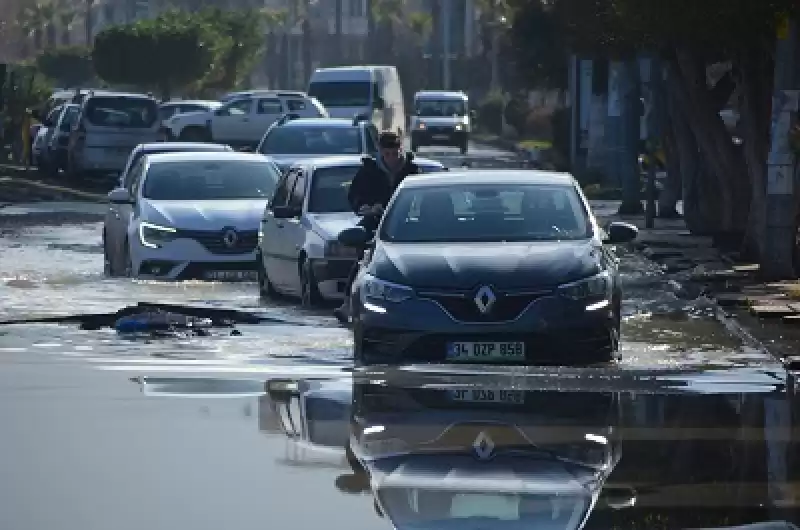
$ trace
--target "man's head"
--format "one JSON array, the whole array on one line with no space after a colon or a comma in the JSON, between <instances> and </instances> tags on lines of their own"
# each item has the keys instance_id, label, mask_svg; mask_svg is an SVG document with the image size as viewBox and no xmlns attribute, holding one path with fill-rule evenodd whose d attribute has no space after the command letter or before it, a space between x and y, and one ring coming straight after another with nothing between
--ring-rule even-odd
<instances>
[{"instance_id":1,"label":"man's head","mask_svg":"<svg viewBox=\"0 0 800 530\"><path fill-rule=\"evenodd\" d=\"M397 167L401 162L401 153L402 143L400 138L396 133L389 131L385 131L380 134L379 143L380 154L385 164L390 167Z\"/></svg>"}]
</instances>

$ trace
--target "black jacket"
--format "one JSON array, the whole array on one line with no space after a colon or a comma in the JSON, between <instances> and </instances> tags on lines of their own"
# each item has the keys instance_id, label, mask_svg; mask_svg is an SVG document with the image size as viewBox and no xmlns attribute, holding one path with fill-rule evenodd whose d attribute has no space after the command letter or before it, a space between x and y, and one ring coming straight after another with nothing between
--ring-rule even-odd
<instances>
[{"instance_id":1,"label":"black jacket","mask_svg":"<svg viewBox=\"0 0 800 530\"><path fill-rule=\"evenodd\" d=\"M354 177L348 193L348 200L355 213L363 206L379 204L385 208L397 187L406 176L420 173L419 167L413 162L414 154L409 152L405 154L405 160L403 166L394 179L380 167L376 159L371 156L362 157L362 165Z\"/></svg>"}]
</instances>

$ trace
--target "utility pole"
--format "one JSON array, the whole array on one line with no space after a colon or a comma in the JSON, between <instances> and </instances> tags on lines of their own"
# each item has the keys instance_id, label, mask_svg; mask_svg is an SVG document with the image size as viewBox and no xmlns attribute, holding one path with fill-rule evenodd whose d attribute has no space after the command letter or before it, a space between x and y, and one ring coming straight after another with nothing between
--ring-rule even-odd
<instances>
[{"instance_id":1,"label":"utility pole","mask_svg":"<svg viewBox=\"0 0 800 530\"><path fill-rule=\"evenodd\" d=\"M335 23L336 55L336 64L343 64L344 60L343 31L343 0L335 0Z\"/></svg>"},{"instance_id":2,"label":"utility pole","mask_svg":"<svg viewBox=\"0 0 800 530\"><path fill-rule=\"evenodd\" d=\"M793 256L796 232L796 212L794 194L794 166L795 158L789 146L789 132L796 117L800 80L797 69L800 52L800 38L797 21L786 18L779 27L777 36L776 49L774 91L772 109L771 138L771 147L768 159L766 209L766 235L760 267L760 272L768 279L782 279L794 277Z\"/></svg>"},{"instance_id":3,"label":"utility pole","mask_svg":"<svg viewBox=\"0 0 800 530\"><path fill-rule=\"evenodd\" d=\"M93 45L93 16L92 9L94 4L94 0L85 0L85 17L84 21L85 29L85 43L87 47L91 48Z\"/></svg>"},{"instance_id":4,"label":"utility pole","mask_svg":"<svg viewBox=\"0 0 800 530\"><path fill-rule=\"evenodd\" d=\"M570 150L569 155L571 168L573 173L577 172L578 156L578 141L580 134L580 117L579 110L580 78L578 70L579 61L576 55L572 54L569 59L568 84L569 89L570 121Z\"/></svg>"},{"instance_id":5,"label":"utility pole","mask_svg":"<svg viewBox=\"0 0 800 530\"><path fill-rule=\"evenodd\" d=\"M451 83L450 57L451 51L451 34L452 8L450 0L442 0L442 15L443 55L442 59L443 87L444 90L449 90Z\"/></svg>"},{"instance_id":6,"label":"utility pole","mask_svg":"<svg viewBox=\"0 0 800 530\"><path fill-rule=\"evenodd\" d=\"M638 162L641 128L641 79L639 61L634 58L621 63L621 95L622 115L620 121L620 149L618 153L618 166L622 187L622 203L618 213L625 215L634 215L642 213L641 181Z\"/></svg>"}]
</instances>

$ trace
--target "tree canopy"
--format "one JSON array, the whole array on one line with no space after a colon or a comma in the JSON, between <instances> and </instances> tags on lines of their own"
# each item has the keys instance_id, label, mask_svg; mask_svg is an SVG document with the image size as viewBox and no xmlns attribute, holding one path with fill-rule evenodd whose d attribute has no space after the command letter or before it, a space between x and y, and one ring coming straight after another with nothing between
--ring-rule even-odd
<instances>
[{"instance_id":1,"label":"tree canopy","mask_svg":"<svg viewBox=\"0 0 800 530\"><path fill-rule=\"evenodd\" d=\"M128 25L111 26L96 35L92 57L95 70L100 77L109 83L157 88L165 98L176 88L185 86L203 77L211 68L214 58L211 43L214 37L207 28L200 24L190 15L177 12L170 12L153 19L144 20Z\"/></svg>"},{"instance_id":2,"label":"tree canopy","mask_svg":"<svg viewBox=\"0 0 800 530\"><path fill-rule=\"evenodd\" d=\"M52 82L58 86L69 87L79 86L91 81L96 76L93 68L91 51L81 46L72 46L70 47L52 48L44 51L37 56L35 62L37 69Z\"/></svg>"}]
</instances>

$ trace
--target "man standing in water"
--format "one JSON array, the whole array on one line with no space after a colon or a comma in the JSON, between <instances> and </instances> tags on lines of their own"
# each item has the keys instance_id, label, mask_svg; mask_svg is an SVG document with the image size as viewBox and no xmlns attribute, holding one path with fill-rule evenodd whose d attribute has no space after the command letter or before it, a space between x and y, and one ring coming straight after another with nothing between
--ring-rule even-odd
<instances>
[{"instance_id":1,"label":"man standing in water","mask_svg":"<svg viewBox=\"0 0 800 530\"><path fill-rule=\"evenodd\" d=\"M394 132L384 131L379 138L380 155L378 159L371 156L363 157L361 166L351 184L348 194L349 201L354 211L363 216L359 224L369 231L374 232L380 222L383 212L396 189L406 176L420 173L418 166L413 161L414 156L412 152L402 153L402 139ZM350 272L345 290L345 299L342 305L334 313L341 323L348 324L350 319L350 291L359 268L358 261ZM359 261L364 257L360 254Z\"/></svg>"}]
</instances>

